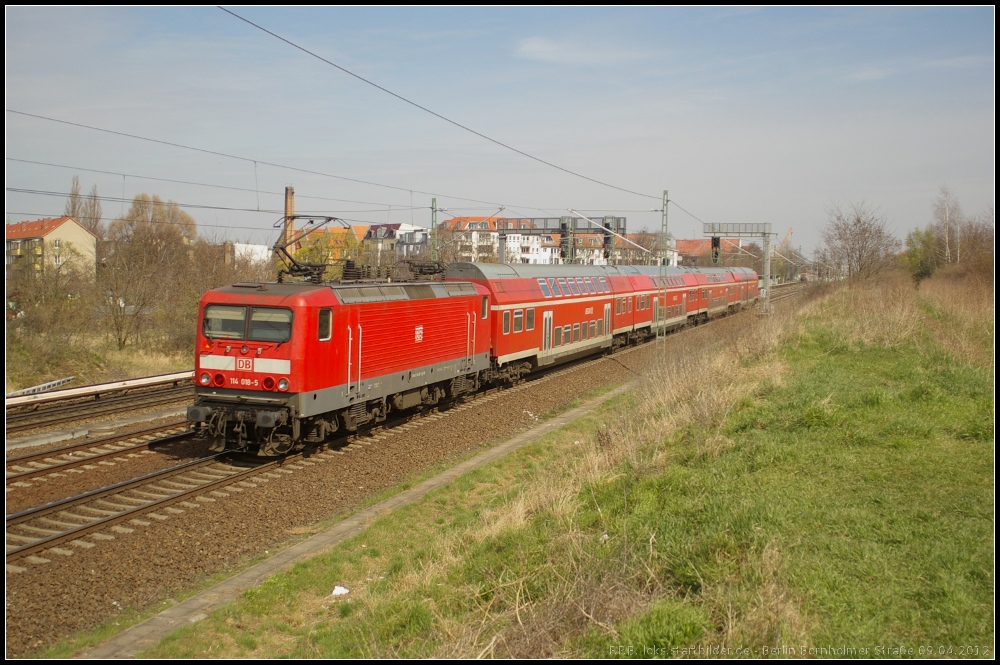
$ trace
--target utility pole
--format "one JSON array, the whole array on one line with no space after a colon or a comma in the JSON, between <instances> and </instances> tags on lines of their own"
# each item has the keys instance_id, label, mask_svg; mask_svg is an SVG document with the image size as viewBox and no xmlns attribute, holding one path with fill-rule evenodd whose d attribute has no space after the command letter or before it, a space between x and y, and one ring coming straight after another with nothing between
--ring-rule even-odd
<instances>
[{"instance_id":1,"label":"utility pole","mask_svg":"<svg viewBox=\"0 0 1000 665\"><path fill-rule=\"evenodd\" d=\"M431 213L430 247L430 254L431 260L436 262L438 259L438 245L437 222L437 210L436 198L432 198Z\"/></svg>"},{"instance_id":2,"label":"utility pole","mask_svg":"<svg viewBox=\"0 0 1000 665\"><path fill-rule=\"evenodd\" d=\"M295 233L294 224L294 188L291 186L286 186L285 190L284 205L284 232L283 243L288 243Z\"/></svg>"},{"instance_id":3,"label":"utility pole","mask_svg":"<svg viewBox=\"0 0 1000 665\"><path fill-rule=\"evenodd\" d=\"M670 260L668 225L668 205L669 201L668 190L663 190L660 238L660 253L658 271L658 289L654 311L654 319L656 327L657 345L657 354L661 359L665 358L666 334L667 330L666 323L667 287L668 271Z\"/></svg>"}]
</instances>

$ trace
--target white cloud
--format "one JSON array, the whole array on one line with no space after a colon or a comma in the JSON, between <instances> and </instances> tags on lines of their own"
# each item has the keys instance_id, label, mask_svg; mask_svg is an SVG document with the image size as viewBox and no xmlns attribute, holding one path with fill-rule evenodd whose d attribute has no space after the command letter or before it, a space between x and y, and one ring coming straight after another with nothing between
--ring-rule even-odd
<instances>
[{"instance_id":1,"label":"white cloud","mask_svg":"<svg viewBox=\"0 0 1000 665\"><path fill-rule=\"evenodd\" d=\"M859 81L871 81L880 80L888 77L894 73L894 71L886 68L868 68L849 75L846 77L850 80Z\"/></svg>"},{"instance_id":2,"label":"white cloud","mask_svg":"<svg viewBox=\"0 0 1000 665\"><path fill-rule=\"evenodd\" d=\"M989 61L986 57L978 56L962 56L945 59L926 61L923 66L930 69L963 69L977 67L985 64Z\"/></svg>"},{"instance_id":3,"label":"white cloud","mask_svg":"<svg viewBox=\"0 0 1000 665\"><path fill-rule=\"evenodd\" d=\"M517 56L525 59L558 64L592 65L615 64L630 61L635 61L647 58L648 54L626 48L616 48L600 43L595 40L582 41L572 41L566 40L558 41L543 37L531 37L520 40L516 52Z\"/></svg>"}]
</instances>

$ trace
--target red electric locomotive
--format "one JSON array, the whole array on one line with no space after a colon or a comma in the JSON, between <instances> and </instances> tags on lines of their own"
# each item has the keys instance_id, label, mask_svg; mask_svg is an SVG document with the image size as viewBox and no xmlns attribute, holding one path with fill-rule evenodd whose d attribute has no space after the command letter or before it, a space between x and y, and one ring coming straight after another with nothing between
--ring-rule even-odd
<instances>
[{"instance_id":1,"label":"red electric locomotive","mask_svg":"<svg viewBox=\"0 0 1000 665\"><path fill-rule=\"evenodd\" d=\"M302 442L321 441L337 429L356 430L360 425L384 420L389 410L428 404L479 389L478 376L490 367L487 290L466 281L351 285L303 283L238 284L210 291L202 298L195 364L196 403L188 409L188 420L203 424L214 449L256 450L262 455L281 455Z\"/></svg>"},{"instance_id":2,"label":"red electric locomotive","mask_svg":"<svg viewBox=\"0 0 1000 665\"><path fill-rule=\"evenodd\" d=\"M241 283L207 292L200 304L195 367L196 401L187 414L211 440L213 449L254 451L263 456L279 455L305 443L323 441L329 434L383 421L390 411L435 404L479 389L482 384L515 381L534 369L621 346L654 334L658 328L674 328L751 303L757 298L757 275L749 269L670 268L663 282L656 267L559 265L555 266L456 263L449 268L443 281L359 283Z\"/></svg>"}]
</instances>

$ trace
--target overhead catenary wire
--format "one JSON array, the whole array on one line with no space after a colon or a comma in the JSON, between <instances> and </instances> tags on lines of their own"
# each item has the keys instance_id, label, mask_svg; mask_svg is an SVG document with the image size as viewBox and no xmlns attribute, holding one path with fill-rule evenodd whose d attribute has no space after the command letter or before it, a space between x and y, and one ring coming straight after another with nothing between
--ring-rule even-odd
<instances>
[{"instance_id":1,"label":"overhead catenary wire","mask_svg":"<svg viewBox=\"0 0 1000 665\"><path fill-rule=\"evenodd\" d=\"M312 175L404 192L412 192L429 196L496 206L502 204L494 201L490 201L392 185L334 174L257 159L222 152L144 136L94 126L6 108L5 112L41 120L119 136L152 143L251 163L256 162L262 165ZM535 209L529 205L522 205L521 207Z\"/></svg>"},{"instance_id":2,"label":"overhead catenary wire","mask_svg":"<svg viewBox=\"0 0 1000 665\"><path fill-rule=\"evenodd\" d=\"M181 208L215 210L275 214L283 214L283 209L261 210L252 208L186 203L182 203L174 201L162 201L163 204L173 203ZM60 197L69 197L69 192L59 192L21 188L7 187L5 191L15 193L43 196ZM97 196L100 201L116 203L121 202L133 202L135 198L107 196ZM378 213L391 211L392 205L387 208L383 208L360 210L343 210L337 212L350 213ZM300 210L300 214L324 214L332 211L326 210ZM396 210L405 210L406 207L397 206Z\"/></svg>"},{"instance_id":3,"label":"overhead catenary wire","mask_svg":"<svg viewBox=\"0 0 1000 665\"><path fill-rule=\"evenodd\" d=\"M271 232L275 227L271 224L265 227L258 227L216 224L196 222L197 228L208 228L231 229L262 232ZM45 212L32 211L30 212L20 211L8 211L7 214L14 215L19 215L49 219L56 219L65 215L61 213ZM340 217L343 221L360 225L370 224L369 220L364 220L348 217ZM184 225L184 222L164 220L156 220L155 224L180 225ZM96 219L102 222L113 222L121 218L102 216L94 219ZM14 226L22 222L13 222L9 225Z\"/></svg>"},{"instance_id":4,"label":"overhead catenary wire","mask_svg":"<svg viewBox=\"0 0 1000 665\"><path fill-rule=\"evenodd\" d=\"M241 16L219 5L219 9L302 52L355 78L399 100L431 115L441 120L503 148L516 153L534 161L571 175L599 185L637 196L658 200L662 197L651 195L621 187L584 175L535 156L484 134L434 111L353 72Z\"/></svg>"},{"instance_id":5,"label":"overhead catenary wire","mask_svg":"<svg viewBox=\"0 0 1000 665\"><path fill-rule=\"evenodd\" d=\"M94 126L6 108L4 112L54 123L66 125L152 143L236 160L285 170L399 191L493 206L505 205L509 208L515 207L524 209L535 210L554 216L561 216L547 208L523 204L504 204L497 202L397 186L327 173L218 151ZM668 202L701 223L707 223L672 199ZM130 175L90 168L90 171L122 176L123 180ZM187 183L183 181L173 181L164 178L159 180L184 184L198 185L202 183ZM15 160L43 165L48 163L28 160ZM157 180L154 176L135 176L136 177ZM232 188L247 191L255 191L244 188ZM648 212L645 210L636 210L636 212ZM346 202L356 202L351 200L342 200ZM631 210L623 210L620 212L631 212ZM58 168L64 166L52 164ZM312 197L322 200L322 197ZM341 199L328 199L336 201Z\"/></svg>"},{"instance_id":6,"label":"overhead catenary wire","mask_svg":"<svg viewBox=\"0 0 1000 665\"><path fill-rule=\"evenodd\" d=\"M270 225L267 227L256 227L215 224L196 222L197 228L210 228L231 229L251 231L270 231L274 228ZM57 219L65 215L61 213L30 211L32 212L19 211L7 211L7 214L14 215L20 215L28 217L39 217L45 219ZM97 220L104 222L112 222L120 218L101 216ZM182 225L182 222L173 222L165 220L159 220L155 223L161 224ZM23 222L12 222L8 225L15 226Z\"/></svg>"},{"instance_id":7,"label":"overhead catenary wire","mask_svg":"<svg viewBox=\"0 0 1000 665\"><path fill-rule=\"evenodd\" d=\"M264 190L200 182L174 179L113 171L84 167L8 157L4 157L6 161L65 169L93 173L126 177L130 178L218 189L243 192L284 196L284 191L278 191ZM377 202L308 195L296 193L296 199L303 199L386 206L391 204L381 202ZM426 206L416 208L419 209Z\"/></svg>"}]
</instances>

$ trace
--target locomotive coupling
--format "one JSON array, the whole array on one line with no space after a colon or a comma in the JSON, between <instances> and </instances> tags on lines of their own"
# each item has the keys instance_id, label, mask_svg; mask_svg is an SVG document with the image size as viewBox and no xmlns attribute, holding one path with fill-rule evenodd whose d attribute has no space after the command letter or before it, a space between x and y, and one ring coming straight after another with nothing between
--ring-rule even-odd
<instances>
[{"instance_id":1,"label":"locomotive coupling","mask_svg":"<svg viewBox=\"0 0 1000 665\"><path fill-rule=\"evenodd\" d=\"M286 422L287 418L287 413L283 411L257 411L255 426L263 428L273 428Z\"/></svg>"},{"instance_id":2,"label":"locomotive coupling","mask_svg":"<svg viewBox=\"0 0 1000 665\"><path fill-rule=\"evenodd\" d=\"M194 423L199 423L206 422L211 416L213 409L207 406L198 406L196 405L187 407L187 420Z\"/></svg>"}]
</instances>

